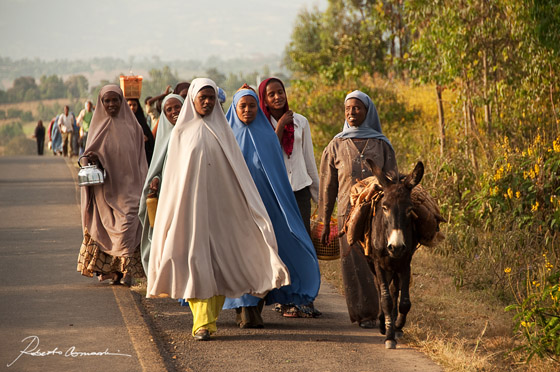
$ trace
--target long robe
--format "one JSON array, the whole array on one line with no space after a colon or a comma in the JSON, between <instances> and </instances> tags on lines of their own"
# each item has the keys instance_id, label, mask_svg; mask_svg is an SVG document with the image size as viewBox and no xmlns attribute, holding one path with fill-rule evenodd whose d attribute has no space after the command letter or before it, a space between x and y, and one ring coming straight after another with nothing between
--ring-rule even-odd
<instances>
[{"instance_id":1,"label":"long robe","mask_svg":"<svg viewBox=\"0 0 560 372\"><path fill-rule=\"evenodd\" d=\"M218 295L239 297L247 293L262 297L272 289L290 284L289 273L278 255L276 242L272 226L235 139L219 106L215 107L210 114L202 117L195 110L193 100L203 87L212 87L217 94L217 88L214 82L208 79L194 79L191 85L175 127L171 134L154 227L148 270L147 298L165 294L173 298L194 299L205 299Z\"/></svg>"},{"instance_id":2,"label":"long robe","mask_svg":"<svg viewBox=\"0 0 560 372\"><path fill-rule=\"evenodd\" d=\"M368 158L385 171L398 171L394 152L391 146L383 140L374 138L364 139L365 145L363 151L359 151L351 138L333 138L323 152L320 169L320 178L319 213L323 220L328 220L338 199L337 215L339 231L341 231L346 217L350 210L350 195L351 187L358 181L373 175L366 161ZM342 254L341 263L344 288L349 315L352 322L361 322L367 320L375 320L378 315L378 297L375 285L373 273L363 252L357 243L350 247L345 236L339 239ZM348 255L344 256L347 251Z\"/></svg>"},{"instance_id":3,"label":"long robe","mask_svg":"<svg viewBox=\"0 0 560 372\"><path fill-rule=\"evenodd\" d=\"M249 90L240 90L234 97L232 105L227 113L227 117L253 179L273 225L280 256L290 271L291 285L271 291L266 298L267 304L275 303L290 304L307 304L313 301L318 293L320 285L320 273L316 253L310 238L304 226L287 174L279 141L273 129L263 112L259 107L256 119L248 125L244 124L236 114L235 108L239 99L244 96L250 95L258 102L256 94ZM225 309L252 306L257 306L259 298L247 295L237 299L227 298L224 307Z\"/></svg>"},{"instance_id":4,"label":"long robe","mask_svg":"<svg viewBox=\"0 0 560 372\"><path fill-rule=\"evenodd\" d=\"M124 100L121 89L115 85L107 85L100 91L95 112L92 119L87 142L84 152L85 156L95 155L106 172L104 184L81 187L81 201L82 223L84 231L90 234L102 251L113 256L131 257L139 247L141 231L140 221L138 217L138 208L142 187L147 171L147 165L143 145L143 133L134 115ZM105 111L101 99L105 93L110 91L117 93L121 98L121 106L117 117L112 117Z\"/></svg>"}]
</instances>

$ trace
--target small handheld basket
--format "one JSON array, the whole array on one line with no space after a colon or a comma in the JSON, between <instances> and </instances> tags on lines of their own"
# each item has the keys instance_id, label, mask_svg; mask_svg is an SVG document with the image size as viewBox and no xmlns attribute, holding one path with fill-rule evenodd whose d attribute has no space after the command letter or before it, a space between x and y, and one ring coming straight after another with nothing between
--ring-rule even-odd
<instances>
[{"instance_id":1,"label":"small handheld basket","mask_svg":"<svg viewBox=\"0 0 560 372\"><path fill-rule=\"evenodd\" d=\"M141 95L142 88L142 84L143 76L126 76L120 75L120 86L126 99L139 99Z\"/></svg>"},{"instance_id":2,"label":"small handheld basket","mask_svg":"<svg viewBox=\"0 0 560 372\"><path fill-rule=\"evenodd\" d=\"M323 222L320 222L318 216L315 212L311 218L310 224L312 241L316 251L318 259L323 260L334 260L340 258L340 251L338 233L338 223L336 218L331 217L330 222L330 226L329 241L328 245L324 245L321 241L321 236L324 226Z\"/></svg>"}]
</instances>

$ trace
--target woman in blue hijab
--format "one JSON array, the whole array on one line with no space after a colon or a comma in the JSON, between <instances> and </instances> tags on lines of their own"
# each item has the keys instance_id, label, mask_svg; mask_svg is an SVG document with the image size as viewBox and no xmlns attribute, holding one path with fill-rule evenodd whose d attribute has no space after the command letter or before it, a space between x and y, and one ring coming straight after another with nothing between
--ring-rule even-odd
<instances>
[{"instance_id":1,"label":"woman in blue hijab","mask_svg":"<svg viewBox=\"0 0 560 372\"><path fill-rule=\"evenodd\" d=\"M245 84L234 96L232 104L226 115L245 160L274 227L280 257L290 271L291 285L272 290L265 298L267 305L272 303L304 305L311 304L317 295L320 287L320 273L316 254L309 236L303 224L295 198L291 188L285 167L282 152L278 138L269 122L259 106L257 94ZM260 313L264 304L259 298L247 295L235 299L227 298L223 309L237 309L237 324L242 328L262 328L264 324Z\"/></svg>"},{"instance_id":2,"label":"woman in blue hijab","mask_svg":"<svg viewBox=\"0 0 560 372\"><path fill-rule=\"evenodd\" d=\"M54 155L62 155L62 136L59 125L58 124L58 120L60 115L57 115L51 122L50 134L51 140L51 144L52 150Z\"/></svg>"},{"instance_id":3,"label":"woman in blue hijab","mask_svg":"<svg viewBox=\"0 0 560 372\"><path fill-rule=\"evenodd\" d=\"M330 231L329 225L330 217L337 202L338 226L340 232L350 210L350 193L352 186L358 181L373 175L367 160L372 161L385 172L397 174L397 165L394 151L390 142L382 132L376 107L368 95L357 90L347 95L344 104L346 119L342 131L333 138L323 152L320 168L319 219L325 223L321 238L323 244L328 244ZM339 238L341 252L350 252L341 258L342 275L346 300L351 322L357 322L361 328L373 328L378 314L378 296L374 280L374 276L367 259L358 243L349 247L346 236Z\"/></svg>"}]
</instances>

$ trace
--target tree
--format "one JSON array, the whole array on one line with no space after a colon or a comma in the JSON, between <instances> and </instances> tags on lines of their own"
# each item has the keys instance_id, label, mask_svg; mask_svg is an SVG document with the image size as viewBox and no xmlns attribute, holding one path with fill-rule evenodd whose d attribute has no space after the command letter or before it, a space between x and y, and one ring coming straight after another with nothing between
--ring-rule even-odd
<instances>
[{"instance_id":1,"label":"tree","mask_svg":"<svg viewBox=\"0 0 560 372\"><path fill-rule=\"evenodd\" d=\"M56 75L52 75L48 76L44 75L40 77L40 93L42 99L47 99L62 98L66 96L66 88L64 84L62 79Z\"/></svg>"},{"instance_id":2,"label":"tree","mask_svg":"<svg viewBox=\"0 0 560 372\"><path fill-rule=\"evenodd\" d=\"M213 68L210 68L205 71L205 75L216 83L216 85L221 86L226 82L227 77L221 72L216 68L212 67Z\"/></svg>"},{"instance_id":3,"label":"tree","mask_svg":"<svg viewBox=\"0 0 560 372\"><path fill-rule=\"evenodd\" d=\"M89 84L87 79L82 75L73 75L68 78L64 84L66 88L68 98L83 98L87 97L88 93L88 86Z\"/></svg>"},{"instance_id":4,"label":"tree","mask_svg":"<svg viewBox=\"0 0 560 372\"><path fill-rule=\"evenodd\" d=\"M172 71L169 66L166 65L160 70L154 68L149 71L150 79L143 79L142 96L144 97L153 96L151 97L157 96L163 93L168 85L174 88L177 83L181 81L177 76L176 72Z\"/></svg>"},{"instance_id":5,"label":"tree","mask_svg":"<svg viewBox=\"0 0 560 372\"><path fill-rule=\"evenodd\" d=\"M20 102L25 100L26 96L30 91L29 98L32 98L38 96L38 88L34 78L29 76L24 76L18 78L14 80L13 88L8 89L7 93L10 102Z\"/></svg>"}]
</instances>

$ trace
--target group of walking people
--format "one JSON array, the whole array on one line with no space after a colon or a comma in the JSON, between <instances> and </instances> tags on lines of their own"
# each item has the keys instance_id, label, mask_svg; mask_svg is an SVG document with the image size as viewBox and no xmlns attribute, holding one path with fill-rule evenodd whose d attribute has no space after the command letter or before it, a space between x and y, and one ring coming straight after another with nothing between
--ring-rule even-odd
<instances>
[{"instance_id":1,"label":"group of walking people","mask_svg":"<svg viewBox=\"0 0 560 372\"><path fill-rule=\"evenodd\" d=\"M106 171L105 183L81 188L81 207L84 238L78 260L78 271L87 276L129 285L133 278L147 277L147 297L169 296L189 305L193 315L192 335L197 340L208 340L217 329L216 322L222 309L236 309L238 326L242 328L263 328L264 324L261 313L264 305L273 305L286 317L315 317L321 314L314 306L321 280L317 257L310 236L311 199L319 204L319 216L327 225L337 200L339 225L349 211L350 188L358 180L371 176L367 158L386 171L396 171L395 154L389 141L382 133L375 105L366 94L356 91L348 95L344 103L346 120L342 132L331 141L322 155L320 183L314 158L310 127L306 118L290 110L284 85L280 79L272 78L263 81L256 92L246 84L236 92L231 105L225 114L218 102L220 90L212 80L201 78L192 81L186 92L167 94L161 102L161 112L150 153L146 144L150 139L141 120L128 104L119 86L107 85L100 91L81 162L97 164ZM360 247L349 247L344 238L339 240L351 253L341 259L345 292L351 320L366 328L373 327L378 308L372 272ZM155 219L151 220L146 201L157 196ZM327 228L321 238L328 244L329 233Z\"/></svg>"},{"instance_id":2,"label":"group of walking people","mask_svg":"<svg viewBox=\"0 0 560 372\"><path fill-rule=\"evenodd\" d=\"M45 128L42 120L39 120L35 129L33 136L36 140L37 144L37 151L38 155L43 155L44 151L44 143L48 138L48 148L52 151L54 156L60 156L69 157L81 155L83 152L87 138L90 123L93 116L94 108L91 101L86 101L84 109L81 110L77 118L66 104L62 113L51 119L49 126Z\"/></svg>"}]
</instances>

